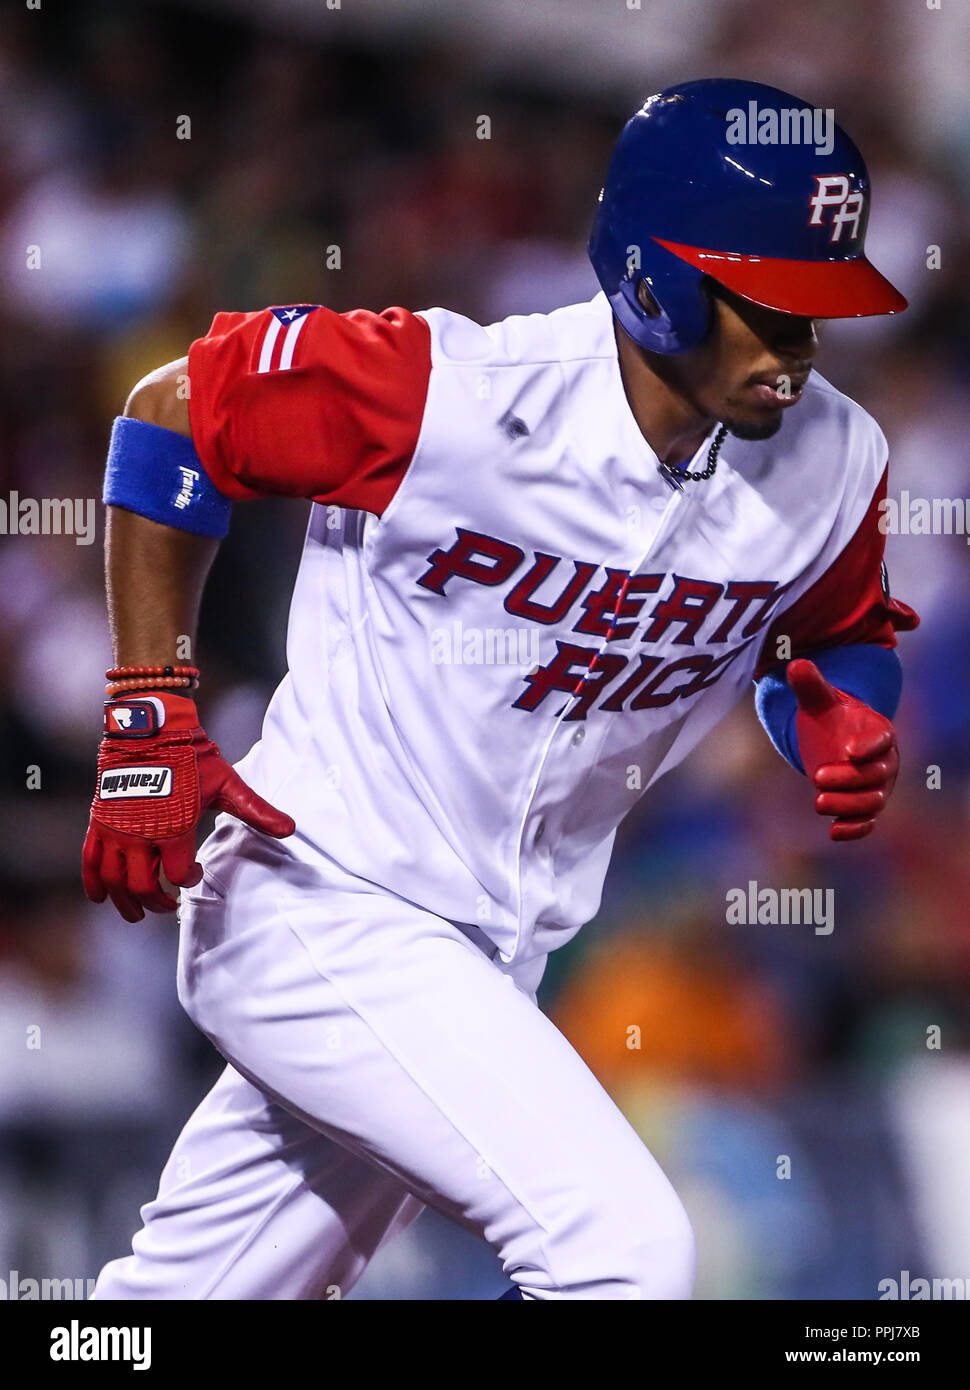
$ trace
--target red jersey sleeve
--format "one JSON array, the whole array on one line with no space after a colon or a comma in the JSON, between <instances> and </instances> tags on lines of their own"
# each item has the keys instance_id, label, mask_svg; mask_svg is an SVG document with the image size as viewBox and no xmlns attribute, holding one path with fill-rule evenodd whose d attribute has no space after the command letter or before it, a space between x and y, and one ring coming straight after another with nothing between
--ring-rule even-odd
<instances>
[{"instance_id":1,"label":"red jersey sleeve","mask_svg":"<svg viewBox=\"0 0 970 1390\"><path fill-rule=\"evenodd\" d=\"M888 468L883 475L861 524L848 544L821 577L790 607L776 616L763 642L755 679L759 679L783 659L777 656L779 638L789 637L792 659L809 655L818 649L856 644L875 644L890 648L896 647L895 631L915 629L920 617L906 605L890 597L883 559L886 538L878 525L887 491Z\"/></svg>"},{"instance_id":2,"label":"red jersey sleeve","mask_svg":"<svg viewBox=\"0 0 970 1390\"><path fill-rule=\"evenodd\" d=\"M378 314L360 310L341 315L321 306L298 305L246 313L217 313L207 335L195 341L189 349L189 409L193 443L215 487L234 501L266 495L296 496L379 514L388 506L410 463L420 431L431 368L429 327L423 319L399 307Z\"/></svg>"}]
</instances>

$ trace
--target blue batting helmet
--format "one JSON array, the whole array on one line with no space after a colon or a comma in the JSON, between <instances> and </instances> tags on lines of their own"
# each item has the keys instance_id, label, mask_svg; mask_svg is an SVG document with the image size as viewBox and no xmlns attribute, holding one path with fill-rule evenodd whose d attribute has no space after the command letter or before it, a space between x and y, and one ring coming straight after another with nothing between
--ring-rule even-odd
<instances>
[{"instance_id":1,"label":"blue batting helmet","mask_svg":"<svg viewBox=\"0 0 970 1390\"><path fill-rule=\"evenodd\" d=\"M685 352L703 340L711 323L711 304L701 285L706 275L745 298L775 310L812 318L838 318L900 312L907 301L870 263L863 252L869 209L869 176L859 150L826 112L774 87L740 80L711 79L680 84L650 98L625 126L612 156L588 246L598 279L624 329L643 348L662 353ZM660 312L649 313L637 296L643 282Z\"/></svg>"}]
</instances>

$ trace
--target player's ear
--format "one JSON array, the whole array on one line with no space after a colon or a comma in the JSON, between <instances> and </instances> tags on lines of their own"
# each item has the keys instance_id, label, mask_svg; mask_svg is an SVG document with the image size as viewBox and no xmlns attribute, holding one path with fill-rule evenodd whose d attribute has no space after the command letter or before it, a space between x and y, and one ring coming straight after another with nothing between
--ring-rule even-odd
<instances>
[{"instance_id":1,"label":"player's ear","mask_svg":"<svg viewBox=\"0 0 970 1390\"><path fill-rule=\"evenodd\" d=\"M637 298L640 305L649 316L654 317L659 317L660 313L660 309L658 304L648 287L645 280L641 278L637 288Z\"/></svg>"}]
</instances>

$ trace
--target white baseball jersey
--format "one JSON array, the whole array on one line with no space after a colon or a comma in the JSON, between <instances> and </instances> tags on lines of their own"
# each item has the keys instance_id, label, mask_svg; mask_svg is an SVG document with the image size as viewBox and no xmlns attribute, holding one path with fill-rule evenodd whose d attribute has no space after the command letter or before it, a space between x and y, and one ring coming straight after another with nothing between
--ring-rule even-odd
<instances>
[{"instance_id":1,"label":"white baseball jersey","mask_svg":"<svg viewBox=\"0 0 970 1390\"><path fill-rule=\"evenodd\" d=\"M774 438L752 443L727 436L713 478L678 489L667 482L624 397L609 303L601 293L588 303L482 326L445 309L340 315L315 305L220 316L190 351L191 419L196 448L214 483L233 499L273 493L314 498L289 624L287 674L271 700L260 740L237 768L249 785L295 818L298 831L284 846L295 861L336 864L450 921L477 924L508 961L524 961L562 943L596 912L617 826L645 790L679 762L778 658L852 641L894 645L893 621L902 611L883 589L877 503L885 491L887 444L871 416L815 373ZM206 850L206 875L226 881L225 859L252 844L254 832L224 816ZM703 469L713 431L690 464Z\"/></svg>"},{"instance_id":2,"label":"white baseball jersey","mask_svg":"<svg viewBox=\"0 0 970 1390\"><path fill-rule=\"evenodd\" d=\"M203 852L205 879L182 894L178 997L228 1065L181 1134L128 1256L105 1266L96 1299L342 1298L376 1250L430 1204L489 1242L523 1298L689 1298L696 1260L689 1217L659 1165L534 997L546 956L595 912L617 824L647 787L674 765L777 657L851 641L894 643L893 624L912 625L881 588L878 502L885 485L885 441L865 412L815 376L773 440L724 443L713 479L675 489L666 482L625 401L608 302L593 302L484 328L448 311L335 314L309 305L219 317L190 353L192 436L212 480L234 499L277 492L314 499L289 625L289 669L240 772L259 792L295 816L297 834L279 843L223 815Z\"/></svg>"}]
</instances>

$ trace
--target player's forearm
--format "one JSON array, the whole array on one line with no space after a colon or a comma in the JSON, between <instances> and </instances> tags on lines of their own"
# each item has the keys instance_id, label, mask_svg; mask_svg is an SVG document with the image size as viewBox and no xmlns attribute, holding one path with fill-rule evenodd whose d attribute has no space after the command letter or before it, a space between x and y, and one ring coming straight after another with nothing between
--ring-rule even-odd
<instances>
[{"instance_id":1,"label":"player's forearm","mask_svg":"<svg viewBox=\"0 0 970 1390\"><path fill-rule=\"evenodd\" d=\"M191 444L191 428L186 392L188 358L182 357L147 375L133 390L124 408L127 419L140 422L134 429L148 428L133 441L136 454L123 457L111 494L125 504L107 506L105 557L108 613L115 663L119 665L195 665L195 642L199 608L205 581L218 547L218 525L210 535L166 523L170 515L180 521L187 515L164 503L186 486L186 475L194 481L176 506L192 496L202 470ZM159 495L145 488L145 478L163 480Z\"/></svg>"},{"instance_id":2,"label":"player's forearm","mask_svg":"<svg viewBox=\"0 0 970 1390\"><path fill-rule=\"evenodd\" d=\"M160 524L118 507L107 507L105 562L108 613L115 664L122 665L174 665L195 663L195 643L198 615L205 580L220 542L210 537L196 535Z\"/></svg>"}]
</instances>

